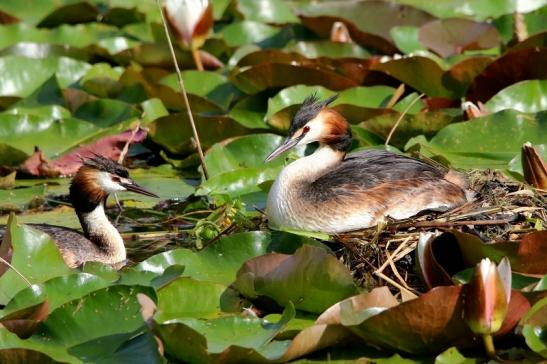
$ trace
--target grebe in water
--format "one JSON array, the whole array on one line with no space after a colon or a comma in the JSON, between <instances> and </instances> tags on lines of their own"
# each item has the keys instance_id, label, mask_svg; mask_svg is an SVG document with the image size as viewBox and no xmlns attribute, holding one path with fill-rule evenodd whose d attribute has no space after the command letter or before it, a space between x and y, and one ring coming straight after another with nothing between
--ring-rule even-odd
<instances>
[{"instance_id":1,"label":"grebe in water","mask_svg":"<svg viewBox=\"0 0 547 364\"><path fill-rule=\"evenodd\" d=\"M108 195L116 192L131 191L148 196L157 197L157 195L144 189L133 181L129 176L128 170L121 165L103 157L97 155L93 158L84 160L83 164L73 178L70 187L70 199L83 229L83 233L64 227L45 224L29 224L33 227L50 235L60 250L67 265L71 267L76 267L87 261L96 261L108 264L122 264L126 259L126 250L121 235L108 219L105 213L105 205ZM5 231L5 227L0 227L0 241Z\"/></svg>"}]
</instances>

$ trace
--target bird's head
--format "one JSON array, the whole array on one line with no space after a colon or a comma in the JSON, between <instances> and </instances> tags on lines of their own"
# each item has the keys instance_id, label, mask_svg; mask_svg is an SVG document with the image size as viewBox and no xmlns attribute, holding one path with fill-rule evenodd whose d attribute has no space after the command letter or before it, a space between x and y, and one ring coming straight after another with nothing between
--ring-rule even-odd
<instances>
[{"instance_id":1,"label":"bird's head","mask_svg":"<svg viewBox=\"0 0 547 364\"><path fill-rule=\"evenodd\" d=\"M143 188L130 178L128 170L120 164L96 154L93 158L83 159L83 163L72 181L70 190L72 198L83 198L77 194L84 195L93 200L100 201L104 200L110 194L120 192L129 191L152 197L160 197L155 194Z\"/></svg>"},{"instance_id":2,"label":"bird's head","mask_svg":"<svg viewBox=\"0 0 547 364\"><path fill-rule=\"evenodd\" d=\"M266 159L267 162L272 160L284 152L296 146L317 142L321 144L328 145L333 149L345 152L351 144L351 130L349 125L345 118L336 111L328 107L339 95L334 95L322 101L317 98L315 93L305 99L302 105L293 118L285 142L270 154Z\"/></svg>"}]
</instances>

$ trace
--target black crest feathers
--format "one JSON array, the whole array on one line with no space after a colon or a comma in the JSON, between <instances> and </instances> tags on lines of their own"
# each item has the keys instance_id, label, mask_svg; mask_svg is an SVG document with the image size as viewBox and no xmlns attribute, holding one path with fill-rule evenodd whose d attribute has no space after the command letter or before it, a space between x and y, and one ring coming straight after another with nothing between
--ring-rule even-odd
<instances>
[{"instance_id":1,"label":"black crest feathers","mask_svg":"<svg viewBox=\"0 0 547 364\"><path fill-rule=\"evenodd\" d=\"M317 97L316 93L314 93L309 96L305 98L302 105L293 118L289 131L289 136L293 135L296 131L303 127L306 123L315 117L323 108L327 106L335 100L338 96L338 93L322 101Z\"/></svg>"},{"instance_id":2,"label":"black crest feathers","mask_svg":"<svg viewBox=\"0 0 547 364\"><path fill-rule=\"evenodd\" d=\"M109 159L103 157L97 154L94 154L94 157L90 158L83 159L83 166L85 166L96 169L100 171L108 172L124 178L128 178L129 174L127 169L121 165Z\"/></svg>"}]
</instances>

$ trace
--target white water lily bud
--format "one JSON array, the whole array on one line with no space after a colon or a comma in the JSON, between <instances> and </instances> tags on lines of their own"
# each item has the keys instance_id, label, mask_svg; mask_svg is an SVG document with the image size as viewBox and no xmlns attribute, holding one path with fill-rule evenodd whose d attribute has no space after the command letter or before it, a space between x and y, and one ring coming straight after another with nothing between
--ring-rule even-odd
<instances>
[{"instance_id":1,"label":"white water lily bud","mask_svg":"<svg viewBox=\"0 0 547 364\"><path fill-rule=\"evenodd\" d=\"M168 21L172 27L178 39L185 47L195 49L201 47L205 41L207 35L213 24L213 18L212 5L209 0L166 0L164 10Z\"/></svg>"}]
</instances>

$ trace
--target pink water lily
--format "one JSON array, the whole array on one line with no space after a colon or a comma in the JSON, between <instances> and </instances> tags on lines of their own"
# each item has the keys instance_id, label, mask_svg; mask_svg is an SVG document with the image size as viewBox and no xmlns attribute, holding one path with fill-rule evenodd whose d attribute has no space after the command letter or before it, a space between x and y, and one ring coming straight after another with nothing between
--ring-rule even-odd
<instances>
[{"instance_id":1,"label":"pink water lily","mask_svg":"<svg viewBox=\"0 0 547 364\"><path fill-rule=\"evenodd\" d=\"M168 21L173 29L178 41L182 46L191 50L194 56L198 69L202 69L201 61L197 55L197 50L203 45L210 30L213 24L213 14L212 5L209 0L166 0L164 10Z\"/></svg>"},{"instance_id":2,"label":"pink water lily","mask_svg":"<svg viewBox=\"0 0 547 364\"><path fill-rule=\"evenodd\" d=\"M464 311L464 319L473 332L482 335L487 351L492 358L495 354L492 337L491 335L499 331L506 316L511 295L511 271L508 259L504 257L498 267L489 259L485 257L475 268L474 274L466 289Z\"/></svg>"},{"instance_id":3,"label":"pink water lily","mask_svg":"<svg viewBox=\"0 0 547 364\"><path fill-rule=\"evenodd\" d=\"M491 334L496 332L500 329L506 315L510 296L506 290L505 285L495 263L486 258L479 263L475 269L473 278L467 288L466 293L465 312L464 317L467 323L473 331L478 334Z\"/></svg>"}]
</instances>

